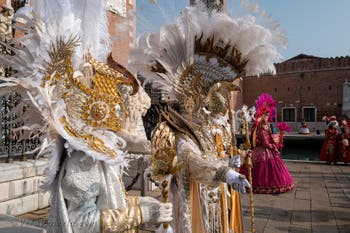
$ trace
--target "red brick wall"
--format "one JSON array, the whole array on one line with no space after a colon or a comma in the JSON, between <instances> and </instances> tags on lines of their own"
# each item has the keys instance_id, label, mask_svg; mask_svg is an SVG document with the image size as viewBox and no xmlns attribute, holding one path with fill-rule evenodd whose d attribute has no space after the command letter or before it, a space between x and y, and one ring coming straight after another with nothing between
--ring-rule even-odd
<instances>
[{"instance_id":1,"label":"red brick wall","mask_svg":"<svg viewBox=\"0 0 350 233\"><path fill-rule=\"evenodd\" d=\"M327 115L335 115L341 118L341 111L343 92L343 84L346 79L350 81L350 57L342 57L338 58L326 58L304 59L288 61L280 64L276 64L277 72L276 76L268 75L263 75L259 77L247 77L243 82L243 102L249 106L253 105L256 98L263 92L268 92L278 103L278 121L281 121L281 115L282 107L296 107L297 111L297 121L302 121L302 107L311 106L315 106L317 110L317 121L321 121L322 116Z\"/></svg>"}]
</instances>

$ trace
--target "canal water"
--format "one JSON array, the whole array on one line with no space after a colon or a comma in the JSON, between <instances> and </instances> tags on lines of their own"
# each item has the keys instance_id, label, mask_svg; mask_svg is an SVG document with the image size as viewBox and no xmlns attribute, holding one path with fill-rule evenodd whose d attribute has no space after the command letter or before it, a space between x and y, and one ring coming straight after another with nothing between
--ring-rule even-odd
<instances>
[{"instance_id":1,"label":"canal water","mask_svg":"<svg viewBox=\"0 0 350 233\"><path fill-rule=\"evenodd\" d=\"M284 138L284 146L281 155L283 159L298 160L319 161L319 156L323 141L324 141L324 136L308 135L302 135L295 134L291 135L286 135ZM238 135L237 140L238 144L244 143L245 136Z\"/></svg>"},{"instance_id":2,"label":"canal water","mask_svg":"<svg viewBox=\"0 0 350 233\"><path fill-rule=\"evenodd\" d=\"M291 135L289 136L285 136L284 143L284 147L282 150L282 154L281 154L283 159L299 160L318 161L319 161L319 156L323 141L324 141L324 136L301 135Z\"/></svg>"}]
</instances>

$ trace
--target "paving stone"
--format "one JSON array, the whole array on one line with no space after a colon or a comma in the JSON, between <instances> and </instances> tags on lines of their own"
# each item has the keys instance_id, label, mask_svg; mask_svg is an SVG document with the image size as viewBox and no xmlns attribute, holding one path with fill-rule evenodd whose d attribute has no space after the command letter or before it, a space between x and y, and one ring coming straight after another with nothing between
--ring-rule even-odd
<instances>
[{"instance_id":1,"label":"paving stone","mask_svg":"<svg viewBox=\"0 0 350 233\"><path fill-rule=\"evenodd\" d=\"M350 233L350 166L329 166L321 163L305 162L293 162L287 161L286 165L291 172L295 181L296 188L290 192L277 195L270 195L258 194L254 195L255 211L255 221L256 233ZM244 233L251 233L250 226L249 195L241 195L242 211L244 227ZM147 195L160 199L161 195L158 189L147 193ZM141 233L154 233L154 229L153 228L142 229ZM36 216L45 217L45 211L35 211ZM139 195L141 192L132 190L128 195ZM42 221L41 218L35 221Z\"/></svg>"},{"instance_id":2,"label":"paving stone","mask_svg":"<svg viewBox=\"0 0 350 233\"><path fill-rule=\"evenodd\" d=\"M308 200L295 199L294 207L293 208L292 223L295 224L309 226L311 226L311 218L310 205L310 201Z\"/></svg>"},{"instance_id":3,"label":"paving stone","mask_svg":"<svg viewBox=\"0 0 350 233\"><path fill-rule=\"evenodd\" d=\"M335 207L333 208L333 212L335 216L336 219L339 220L348 221L349 225L350 223L350 215L349 208L350 204L348 202L348 204L341 207Z\"/></svg>"},{"instance_id":4,"label":"paving stone","mask_svg":"<svg viewBox=\"0 0 350 233\"><path fill-rule=\"evenodd\" d=\"M296 194L295 198L298 199L308 200L312 199L310 197L310 192L306 191L297 191Z\"/></svg>"},{"instance_id":5,"label":"paving stone","mask_svg":"<svg viewBox=\"0 0 350 233\"><path fill-rule=\"evenodd\" d=\"M312 223L317 225L318 224L326 222L330 222L334 224L333 225L335 224L335 218L333 213L332 210L318 210L316 211L312 211Z\"/></svg>"},{"instance_id":6,"label":"paving stone","mask_svg":"<svg viewBox=\"0 0 350 233\"><path fill-rule=\"evenodd\" d=\"M322 224L314 224L316 225L312 225L312 233L331 233L335 232L334 233L338 232L338 226L337 228L336 224L326 224L328 225Z\"/></svg>"},{"instance_id":7,"label":"paving stone","mask_svg":"<svg viewBox=\"0 0 350 233\"><path fill-rule=\"evenodd\" d=\"M19 218L0 214L0 233L44 233L47 231L46 230L36 224L36 223L32 221Z\"/></svg>"},{"instance_id":8,"label":"paving stone","mask_svg":"<svg viewBox=\"0 0 350 233\"><path fill-rule=\"evenodd\" d=\"M350 233L350 221L338 220L337 221L337 225L339 232L340 233Z\"/></svg>"},{"instance_id":9,"label":"paving stone","mask_svg":"<svg viewBox=\"0 0 350 233\"><path fill-rule=\"evenodd\" d=\"M310 226L303 226L295 224L291 224L293 225L290 225L289 230L290 233L312 233L312 230ZM285 232L287 232L286 230Z\"/></svg>"}]
</instances>

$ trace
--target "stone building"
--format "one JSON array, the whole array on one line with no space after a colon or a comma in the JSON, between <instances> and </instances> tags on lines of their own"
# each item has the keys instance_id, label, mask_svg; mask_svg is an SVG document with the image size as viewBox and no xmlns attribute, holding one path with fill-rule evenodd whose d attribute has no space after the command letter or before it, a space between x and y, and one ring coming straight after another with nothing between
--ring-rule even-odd
<instances>
[{"instance_id":1,"label":"stone building","mask_svg":"<svg viewBox=\"0 0 350 233\"><path fill-rule=\"evenodd\" d=\"M261 93L266 92L270 94L275 99L278 104L277 116L276 121L284 121L289 122L294 129L298 128L303 120L308 122L310 129L322 129L325 127L321 120L324 115L335 115L338 119L342 118L349 117L350 103L350 93L349 89L350 85L348 81L350 81L350 56L343 57L327 58L318 57L302 54L297 56L276 65L276 75L265 74L258 77L248 77L243 80L243 91L242 93L243 103L252 106L255 100Z\"/></svg>"}]
</instances>

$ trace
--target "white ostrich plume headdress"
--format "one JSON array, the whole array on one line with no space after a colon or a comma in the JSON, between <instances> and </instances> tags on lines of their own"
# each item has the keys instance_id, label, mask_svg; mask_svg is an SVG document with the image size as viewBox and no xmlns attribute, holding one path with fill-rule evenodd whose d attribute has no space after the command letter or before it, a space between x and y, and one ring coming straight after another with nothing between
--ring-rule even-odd
<instances>
[{"instance_id":1,"label":"white ostrich plume headdress","mask_svg":"<svg viewBox=\"0 0 350 233\"><path fill-rule=\"evenodd\" d=\"M98 60L106 59L109 44L106 9L106 1L84 0L41 0L32 2L32 6L20 9L14 20L21 23L12 25L17 29L23 31L26 35L11 42L12 46L6 45L15 55L1 56L0 62L8 65L17 71L13 77L2 77L0 93L4 94L13 91L20 91L23 97L35 107L26 111L27 116L22 117L25 121L26 129L39 131L43 141L41 148L41 153L49 154L50 160L47 171L47 185L51 184L59 167L61 152L63 146L61 138L65 139L68 154L74 149L82 151L96 159L123 166L126 165L125 140L118 135L123 123L128 115L125 97L138 91L138 83L131 73L113 60L110 55L105 63ZM128 93L130 89L123 86L132 86L132 93Z\"/></svg>"},{"instance_id":2,"label":"white ostrich plume headdress","mask_svg":"<svg viewBox=\"0 0 350 233\"><path fill-rule=\"evenodd\" d=\"M184 8L176 23L165 25L161 28L159 33L145 34L138 38L137 44L131 55L129 67L143 76L146 82L151 82L154 88L159 90L170 102L185 103L189 100L196 104L195 109L200 109L210 89L215 83L223 81L231 81L249 75L258 75L265 72L275 72L273 61L282 58L273 44L272 33L267 29L255 23L254 17L234 18L224 12L212 11L209 15L202 4Z\"/></svg>"}]
</instances>

